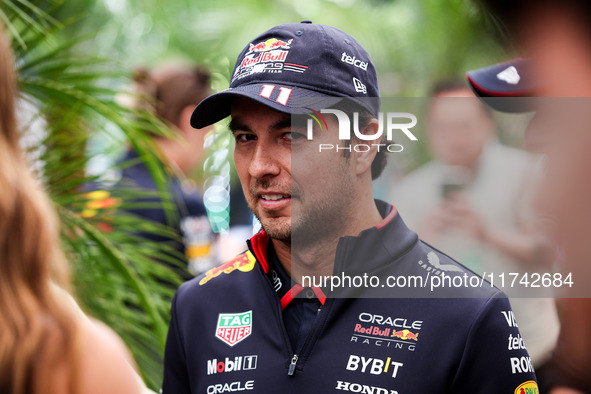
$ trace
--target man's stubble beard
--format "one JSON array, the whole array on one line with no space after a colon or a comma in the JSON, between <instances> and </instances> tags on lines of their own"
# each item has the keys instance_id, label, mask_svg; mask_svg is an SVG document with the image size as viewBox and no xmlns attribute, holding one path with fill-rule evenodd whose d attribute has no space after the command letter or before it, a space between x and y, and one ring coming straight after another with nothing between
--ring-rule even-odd
<instances>
[{"instance_id":1,"label":"man's stubble beard","mask_svg":"<svg viewBox=\"0 0 591 394\"><path fill-rule=\"evenodd\" d=\"M354 197L351 187L353 181L344 170L335 174L339 179L326 185L323 195L314 201L309 200L309 195L296 186L292 186L291 195L292 195L291 218L286 220L269 218L261 221L261 216L251 204L252 200L256 205L256 186L250 190L251 198L249 202L249 206L261 224L266 233L270 238L290 244L297 248L305 248L332 239L338 238L346 227L354 205ZM273 185L262 185L268 187Z\"/></svg>"},{"instance_id":2,"label":"man's stubble beard","mask_svg":"<svg viewBox=\"0 0 591 394\"><path fill-rule=\"evenodd\" d=\"M250 209L261 224L262 227L265 232L270 238L285 242L289 242L291 238L291 220L282 218L272 218L263 219L258 209L262 209L258 204L258 198L257 194L259 189L268 189L283 190L284 188L275 183L262 180L257 180L255 185L251 186L248 191L247 203Z\"/></svg>"},{"instance_id":3,"label":"man's stubble beard","mask_svg":"<svg viewBox=\"0 0 591 394\"><path fill-rule=\"evenodd\" d=\"M312 246L324 243L329 240L338 239L347 225L347 217L350 215L352 207L351 190L343 184L344 187L336 188L330 188L333 190L326 190L326 197L313 202L301 201L299 205L301 209L292 210L292 224L291 228L292 236L292 247L298 249L303 249Z\"/></svg>"}]
</instances>

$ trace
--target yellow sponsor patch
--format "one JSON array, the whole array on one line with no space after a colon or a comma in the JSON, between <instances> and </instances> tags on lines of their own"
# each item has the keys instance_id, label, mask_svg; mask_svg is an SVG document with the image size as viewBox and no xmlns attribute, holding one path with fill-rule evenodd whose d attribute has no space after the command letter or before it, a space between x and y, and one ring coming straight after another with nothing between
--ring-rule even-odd
<instances>
[{"instance_id":1,"label":"yellow sponsor patch","mask_svg":"<svg viewBox=\"0 0 591 394\"><path fill-rule=\"evenodd\" d=\"M536 382L534 381L527 381L518 386L515 391L514 394L539 394L539 390Z\"/></svg>"},{"instance_id":2,"label":"yellow sponsor patch","mask_svg":"<svg viewBox=\"0 0 591 394\"><path fill-rule=\"evenodd\" d=\"M218 276L223 273L228 274L236 270L240 271L245 272L251 271L254 267L256 260L252 253L249 250L236 258L218 267L216 267L206 272L205 276L200 280L199 285L203 285L213 278Z\"/></svg>"}]
</instances>

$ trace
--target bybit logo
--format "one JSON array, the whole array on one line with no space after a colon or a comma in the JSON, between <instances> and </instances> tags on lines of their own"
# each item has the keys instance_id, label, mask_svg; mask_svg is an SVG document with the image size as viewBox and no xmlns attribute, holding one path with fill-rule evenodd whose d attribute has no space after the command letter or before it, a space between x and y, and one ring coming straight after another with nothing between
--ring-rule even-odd
<instances>
[{"instance_id":1,"label":"bybit logo","mask_svg":"<svg viewBox=\"0 0 591 394\"><path fill-rule=\"evenodd\" d=\"M348 371L359 371L362 373L368 373L374 375L379 375L383 373L390 374L392 378L396 378L399 371L403 366L403 363L392 361L389 356L385 361L377 358L367 358L362 356L350 355L346 368Z\"/></svg>"}]
</instances>

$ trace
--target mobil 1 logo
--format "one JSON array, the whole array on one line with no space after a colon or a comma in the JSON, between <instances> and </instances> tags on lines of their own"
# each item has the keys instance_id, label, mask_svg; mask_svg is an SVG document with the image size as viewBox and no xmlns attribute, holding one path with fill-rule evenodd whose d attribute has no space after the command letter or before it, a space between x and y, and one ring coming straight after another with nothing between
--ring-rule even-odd
<instances>
[{"instance_id":1,"label":"mobil 1 logo","mask_svg":"<svg viewBox=\"0 0 591 394\"><path fill-rule=\"evenodd\" d=\"M233 372L251 370L255 370L257 367L258 355L250 355L248 356L237 356L233 358L226 357L222 360L223 359L218 360L217 358L211 359L207 361L207 375L229 372Z\"/></svg>"}]
</instances>

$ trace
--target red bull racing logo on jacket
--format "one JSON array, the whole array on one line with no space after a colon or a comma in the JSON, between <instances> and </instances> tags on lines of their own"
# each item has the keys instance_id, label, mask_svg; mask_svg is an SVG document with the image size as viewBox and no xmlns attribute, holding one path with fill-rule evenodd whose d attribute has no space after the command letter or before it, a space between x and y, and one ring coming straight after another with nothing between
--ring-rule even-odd
<instances>
[{"instance_id":1,"label":"red bull racing logo on jacket","mask_svg":"<svg viewBox=\"0 0 591 394\"><path fill-rule=\"evenodd\" d=\"M358 318L359 322L355 324L351 341L356 343L394 349L406 349L411 351L415 351L415 345L419 340L419 332L423 325L423 321L419 320L411 320L406 318L385 316L363 312L359 314Z\"/></svg>"},{"instance_id":2,"label":"red bull racing logo on jacket","mask_svg":"<svg viewBox=\"0 0 591 394\"><path fill-rule=\"evenodd\" d=\"M407 340L411 340L418 341L418 337L419 333L414 333L409 331L405 329L406 330L396 331L392 332L392 337Z\"/></svg>"}]
</instances>

